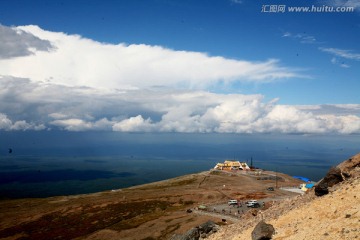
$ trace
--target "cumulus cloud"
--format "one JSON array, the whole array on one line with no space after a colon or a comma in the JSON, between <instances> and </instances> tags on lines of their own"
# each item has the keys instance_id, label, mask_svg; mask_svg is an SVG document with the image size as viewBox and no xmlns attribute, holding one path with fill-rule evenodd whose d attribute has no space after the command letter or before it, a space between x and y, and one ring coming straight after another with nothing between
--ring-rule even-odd
<instances>
[{"instance_id":1,"label":"cumulus cloud","mask_svg":"<svg viewBox=\"0 0 360 240\"><path fill-rule=\"evenodd\" d=\"M13 122L9 119L8 118L5 114L1 113L0 114L0 129L11 129L12 123Z\"/></svg>"},{"instance_id":2,"label":"cumulus cloud","mask_svg":"<svg viewBox=\"0 0 360 240\"><path fill-rule=\"evenodd\" d=\"M265 101L263 95L222 94L196 90L172 90L160 88L127 90L119 90L97 89L85 87L72 87L48 83L34 82L29 80L2 76L0 80L0 114L0 128L6 130L23 130L60 129L70 131L85 131L94 130L128 132L182 132L205 133L215 132L222 133L266 133L313 134L324 133L356 134L360 133L360 104L290 106L278 104L277 99L270 101Z\"/></svg>"},{"instance_id":3,"label":"cumulus cloud","mask_svg":"<svg viewBox=\"0 0 360 240\"><path fill-rule=\"evenodd\" d=\"M0 112L0 130L10 131L13 130L20 130L24 131L29 130L42 130L46 129L45 125L43 124L35 125L37 124L29 123L23 120L14 122L10 120L6 114Z\"/></svg>"},{"instance_id":4,"label":"cumulus cloud","mask_svg":"<svg viewBox=\"0 0 360 240\"><path fill-rule=\"evenodd\" d=\"M36 26L23 26L5 30L5 35L15 34L19 31L26 33L18 36L32 36L37 39L42 39L49 42L55 49L51 51L42 51L34 50L34 54L17 58L4 59L0 61L0 74L25 78L29 78L34 81L43 81L70 86L86 86L96 88L138 89L156 86L179 87L195 89L203 89L220 83L231 83L239 81L256 82L266 82L300 76L295 70L282 66L278 60L272 59L255 62L251 61L230 59L219 56L211 56L206 53L174 50L158 46L153 46L142 44L109 44L97 42L77 35L70 35L63 33L46 31Z\"/></svg>"},{"instance_id":5,"label":"cumulus cloud","mask_svg":"<svg viewBox=\"0 0 360 240\"><path fill-rule=\"evenodd\" d=\"M139 116L129 118L116 123L112 127L114 131L129 132L147 132L153 130L151 121L149 118L145 120L141 115L137 115Z\"/></svg>"}]
</instances>

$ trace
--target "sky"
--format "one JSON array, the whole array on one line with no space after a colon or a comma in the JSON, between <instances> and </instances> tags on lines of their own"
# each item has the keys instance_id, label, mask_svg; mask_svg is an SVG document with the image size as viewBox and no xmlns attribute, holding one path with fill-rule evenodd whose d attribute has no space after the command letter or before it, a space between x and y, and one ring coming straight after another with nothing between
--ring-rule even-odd
<instances>
[{"instance_id":1,"label":"sky","mask_svg":"<svg viewBox=\"0 0 360 240\"><path fill-rule=\"evenodd\" d=\"M236 0L178 1L174 0L113 1L105 0L49 1L1 0L0 8L0 132L49 132L53 131L78 132L89 131L139 133L202 133L267 134L323 134L360 135L360 1L356 0L268 0L264 1ZM307 7L314 12L305 12ZM300 11L295 13L293 7Z\"/></svg>"}]
</instances>

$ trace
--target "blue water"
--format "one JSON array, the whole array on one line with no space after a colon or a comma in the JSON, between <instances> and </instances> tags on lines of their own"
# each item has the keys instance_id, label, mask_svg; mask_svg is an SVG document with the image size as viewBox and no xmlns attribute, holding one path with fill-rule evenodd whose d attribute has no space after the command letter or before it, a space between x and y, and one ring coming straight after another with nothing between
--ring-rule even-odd
<instances>
[{"instance_id":1,"label":"blue water","mask_svg":"<svg viewBox=\"0 0 360 240\"><path fill-rule=\"evenodd\" d=\"M319 180L325 175L329 168L354 155L358 152L359 136L296 136L250 135L244 136L229 134L120 134L98 133L71 133L66 132L57 134L41 133L3 133L0 137L0 198L44 197L61 195L82 194L121 188L157 181L187 174L209 170L218 162L222 162L226 159L234 159L250 163L251 157L255 167L282 172L292 175L303 176L315 181ZM10 147L14 149L12 153L7 152Z\"/></svg>"}]
</instances>

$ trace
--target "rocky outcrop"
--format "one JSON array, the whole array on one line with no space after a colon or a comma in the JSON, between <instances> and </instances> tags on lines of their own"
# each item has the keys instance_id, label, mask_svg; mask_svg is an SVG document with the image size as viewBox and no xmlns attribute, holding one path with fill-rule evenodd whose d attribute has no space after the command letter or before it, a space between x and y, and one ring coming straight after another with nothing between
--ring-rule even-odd
<instances>
[{"instance_id":1,"label":"rocky outcrop","mask_svg":"<svg viewBox=\"0 0 360 240\"><path fill-rule=\"evenodd\" d=\"M315 195L317 196L321 196L325 195L329 193L329 188L345 180L358 175L359 173L358 169L360 168L360 154L357 155L343 162L336 167L331 168L328 172L326 176L315 186Z\"/></svg>"},{"instance_id":2,"label":"rocky outcrop","mask_svg":"<svg viewBox=\"0 0 360 240\"><path fill-rule=\"evenodd\" d=\"M207 234L211 233L210 234L214 232L217 232L219 228L218 225L217 225L213 222L211 221L209 221L203 224L198 227L201 233L203 234Z\"/></svg>"},{"instance_id":3,"label":"rocky outcrop","mask_svg":"<svg viewBox=\"0 0 360 240\"><path fill-rule=\"evenodd\" d=\"M345 161L338 165L338 167L341 171L341 172L343 179L353 178L359 176L360 176L360 154L358 154L353 157Z\"/></svg>"},{"instance_id":4,"label":"rocky outcrop","mask_svg":"<svg viewBox=\"0 0 360 240\"><path fill-rule=\"evenodd\" d=\"M274 236L275 231L274 227L270 224L265 223L263 220L259 222L254 229L251 234L252 240L268 240L272 239L273 234Z\"/></svg>"},{"instance_id":5,"label":"rocky outcrop","mask_svg":"<svg viewBox=\"0 0 360 240\"><path fill-rule=\"evenodd\" d=\"M322 196L328 194L329 192L328 188L331 187L340 182L343 181L342 174L341 176L341 171L338 167L334 167L329 170L327 174L315 187L315 195L318 196Z\"/></svg>"},{"instance_id":6,"label":"rocky outcrop","mask_svg":"<svg viewBox=\"0 0 360 240\"><path fill-rule=\"evenodd\" d=\"M195 240L202 239L207 237L213 233L218 231L219 227L214 222L210 221L207 222L202 224L196 227L191 229L183 235L177 234L172 237L171 240Z\"/></svg>"}]
</instances>

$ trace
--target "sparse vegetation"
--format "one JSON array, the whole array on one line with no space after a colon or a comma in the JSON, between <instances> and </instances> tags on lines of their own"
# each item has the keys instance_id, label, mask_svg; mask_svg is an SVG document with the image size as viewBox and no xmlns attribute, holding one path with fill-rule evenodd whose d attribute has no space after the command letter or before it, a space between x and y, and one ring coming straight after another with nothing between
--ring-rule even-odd
<instances>
[{"instance_id":1,"label":"sparse vegetation","mask_svg":"<svg viewBox=\"0 0 360 240\"><path fill-rule=\"evenodd\" d=\"M13 227L4 229L0 231L0 238L10 237L16 233L25 233L28 237L28 239L35 239L39 240L46 239L70 239L89 234L97 230L109 227L115 230L120 230L134 228L147 221L158 218L161 214L155 209L159 208L163 210L170 206L170 202L156 201L140 201L136 202L130 202L111 204L104 207L98 207L84 206L81 211L74 211L71 209L67 212L54 212L43 216L35 221L18 225Z\"/></svg>"},{"instance_id":2,"label":"sparse vegetation","mask_svg":"<svg viewBox=\"0 0 360 240\"><path fill-rule=\"evenodd\" d=\"M266 193L262 192L267 181L259 183L250 176L242 175L236 176L236 185L231 174L215 172L205 172L126 189L120 191L99 193L87 195L63 197L57 197L49 199L32 199L11 201L5 200L0 202L0 212L3 216L0 223L0 238L19 236L28 239L44 240L51 239L71 239L75 238L86 239L86 236L92 236L98 233L105 234L96 239L106 239L106 234L115 234L119 240L133 234L138 239L167 239L175 233L182 233L191 228L206 222L209 218L216 222L220 220L216 217L203 216L186 212L186 210L203 203L226 201L231 197L237 196L242 197L265 197Z\"/></svg>"},{"instance_id":3,"label":"sparse vegetation","mask_svg":"<svg viewBox=\"0 0 360 240\"><path fill-rule=\"evenodd\" d=\"M210 174L213 175L220 175L223 174L219 171L211 171Z\"/></svg>"},{"instance_id":4,"label":"sparse vegetation","mask_svg":"<svg viewBox=\"0 0 360 240\"><path fill-rule=\"evenodd\" d=\"M188 200L183 203L186 205L191 205L195 204L195 202L191 200Z\"/></svg>"}]
</instances>

